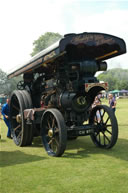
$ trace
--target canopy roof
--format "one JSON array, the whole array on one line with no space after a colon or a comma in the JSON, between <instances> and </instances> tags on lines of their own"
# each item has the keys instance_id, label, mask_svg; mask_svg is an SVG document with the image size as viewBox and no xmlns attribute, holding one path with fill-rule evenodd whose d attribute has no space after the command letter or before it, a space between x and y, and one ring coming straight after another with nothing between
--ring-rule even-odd
<instances>
[{"instance_id":1,"label":"canopy roof","mask_svg":"<svg viewBox=\"0 0 128 193\"><path fill-rule=\"evenodd\" d=\"M98 61L106 60L119 55L126 53L126 46L124 40L118 37L113 36L108 34L98 33L88 33L84 32L86 33L76 34L68 34L66 35L60 40L51 46L44 50L39 53L33 57L27 62L22 65L18 66L14 69L8 73L8 78L11 78L27 72L34 71L35 69L39 72L41 68L43 72L44 64L50 63L52 66L58 58L62 58L63 61L65 56L68 62L69 61L81 61L91 59Z\"/></svg>"},{"instance_id":2,"label":"canopy roof","mask_svg":"<svg viewBox=\"0 0 128 193\"><path fill-rule=\"evenodd\" d=\"M119 92L124 93L128 93L128 90L122 90Z\"/></svg>"}]
</instances>

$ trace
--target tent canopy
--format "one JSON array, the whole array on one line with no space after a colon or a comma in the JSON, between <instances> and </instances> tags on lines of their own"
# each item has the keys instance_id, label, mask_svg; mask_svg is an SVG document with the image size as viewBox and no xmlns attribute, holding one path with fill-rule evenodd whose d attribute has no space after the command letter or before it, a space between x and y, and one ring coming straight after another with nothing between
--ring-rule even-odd
<instances>
[{"instance_id":1,"label":"tent canopy","mask_svg":"<svg viewBox=\"0 0 128 193\"><path fill-rule=\"evenodd\" d=\"M128 90L122 90L119 92L124 93L128 93Z\"/></svg>"},{"instance_id":2,"label":"tent canopy","mask_svg":"<svg viewBox=\"0 0 128 193\"><path fill-rule=\"evenodd\" d=\"M108 92L114 94L115 93L119 93L121 91L119 90L115 90Z\"/></svg>"}]
</instances>

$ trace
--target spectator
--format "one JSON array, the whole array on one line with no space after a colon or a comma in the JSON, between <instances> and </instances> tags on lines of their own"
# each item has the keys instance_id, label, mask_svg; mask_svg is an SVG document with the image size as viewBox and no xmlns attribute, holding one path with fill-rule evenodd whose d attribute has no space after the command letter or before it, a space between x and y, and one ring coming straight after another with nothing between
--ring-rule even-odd
<instances>
[{"instance_id":1,"label":"spectator","mask_svg":"<svg viewBox=\"0 0 128 193\"><path fill-rule=\"evenodd\" d=\"M101 101L99 96L96 96L92 105L92 108L96 107L97 105L101 105ZM99 124L101 120L101 116L99 110L97 110L96 113L95 121L97 122L97 120Z\"/></svg>"},{"instance_id":2,"label":"spectator","mask_svg":"<svg viewBox=\"0 0 128 193\"><path fill-rule=\"evenodd\" d=\"M101 105L101 101L99 96L96 96L92 105L92 109L93 108L98 105Z\"/></svg>"},{"instance_id":3,"label":"spectator","mask_svg":"<svg viewBox=\"0 0 128 193\"><path fill-rule=\"evenodd\" d=\"M7 137L11 139L12 139L11 135L11 131L9 117L9 111L10 113L9 106L10 101L11 100L7 99L5 104L3 105L2 109L2 113L4 121L8 128Z\"/></svg>"},{"instance_id":4,"label":"spectator","mask_svg":"<svg viewBox=\"0 0 128 193\"><path fill-rule=\"evenodd\" d=\"M1 102L0 105L0 120L1 118L1 111L2 107L1 106Z\"/></svg>"},{"instance_id":5,"label":"spectator","mask_svg":"<svg viewBox=\"0 0 128 193\"><path fill-rule=\"evenodd\" d=\"M114 96L112 95L114 94L109 94L109 104L115 114L116 108L116 100Z\"/></svg>"},{"instance_id":6,"label":"spectator","mask_svg":"<svg viewBox=\"0 0 128 193\"><path fill-rule=\"evenodd\" d=\"M1 102L0 104L0 122L1 120ZM0 140L1 138L1 133L0 135Z\"/></svg>"}]
</instances>

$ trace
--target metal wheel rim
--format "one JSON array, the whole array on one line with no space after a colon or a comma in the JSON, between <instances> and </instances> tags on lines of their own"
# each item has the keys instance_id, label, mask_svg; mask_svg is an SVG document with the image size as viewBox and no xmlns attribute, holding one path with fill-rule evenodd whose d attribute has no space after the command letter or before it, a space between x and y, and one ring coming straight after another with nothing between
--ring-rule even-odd
<instances>
[{"instance_id":1,"label":"metal wheel rim","mask_svg":"<svg viewBox=\"0 0 128 193\"><path fill-rule=\"evenodd\" d=\"M48 154L48 155L52 156L61 157L64 152L66 148L67 140L67 131L64 119L60 111L56 109L52 108L53 109L47 109L44 113L41 120L42 136L43 146L44 144L45 149Z\"/></svg>"},{"instance_id":2,"label":"metal wheel rim","mask_svg":"<svg viewBox=\"0 0 128 193\"><path fill-rule=\"evenodd\" d=\"M92 136L91 134L92 139L96 145L97 145L102 148L109 148L113 146L116 142L118 134L118 128L117 124L116 119L113 113L109 107L105 108L103 107L105 106L98 106L100 107L96 107L94 111L91 119L91 123L95 123L93 124L97 126L97 128ZM109 108L109 112L108 110ZM114 129L115 127L115 131ZM116 133L117 131L117 135Z\"/></svg>"},{"instance_id":3,"label":"metal wheel rim","mask_svg":"<svg viewBox=\"0 0 128 193\"><path fill-rule=\"evenodd\" d=\"M19 102L17 97L15 96L17 95L13 95L11 101L11 110L10 108L11 113L12 117L11 115L11 121L10 119L11 124L12 128L11 126L11 130L13 137L13 139L17 145L19 145L21 141L22 137L22 128L23 120L22 122L23 116L22 110L21 108L21 104ZM21 122L18 122L17 120L17 116L20 116Z\"/></svg>"},{"instance_id":4,"label":"metal wheel rim","mask_svg":"<svg viewBox=\"0 0 128 193\"><path fill-rule=\"evenodd\" d=\"M45 115L44 120L43 126L45 129L43 136L43 140L46 145L47 151L54 155L57 153L59 146L59 129L58 124L56 119L52 113L49 112Z\"/></svg>"}]
</instances>

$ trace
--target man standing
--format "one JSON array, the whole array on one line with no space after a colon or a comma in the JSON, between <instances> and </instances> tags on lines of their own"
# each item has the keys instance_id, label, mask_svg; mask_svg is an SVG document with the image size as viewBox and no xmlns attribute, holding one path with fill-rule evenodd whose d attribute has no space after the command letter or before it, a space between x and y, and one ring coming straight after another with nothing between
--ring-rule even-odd
<instances>
[{"instance_id":1,"label":"man standing","mask_svg":"<svg viewBox=\"0 0 128 193\"><path fill-rule=\"evenodd\" d=\"M0 104L0 123L1 121L1 102ZM0 140L1 138L1 133L0 135Z\"/></svg>"},{"instance_id":2,"label":"man standing","mask_svg":"<svg viewBox=\"0 0 128 193\"><path fill-rule=\"evenodd\" d=\"M116 101L115 96L114 98L112 94L109 94L109 104L115 114L116 108Z\"/></svg>"},{"instance_id":3,"label":"man standing","mask_svg":"<svg viewBox=\"0 0 128 193\"><path fill-rule=\"evenodd\" d=\"M7 137L11 139L11 131L10 127L9 114L10 110L9 109L9 105L10 101L11 100L7 99L5 104L3 105L2 109L2 113L4 120L4 121L8 128Z\"/></svg>"}]
</instances>

